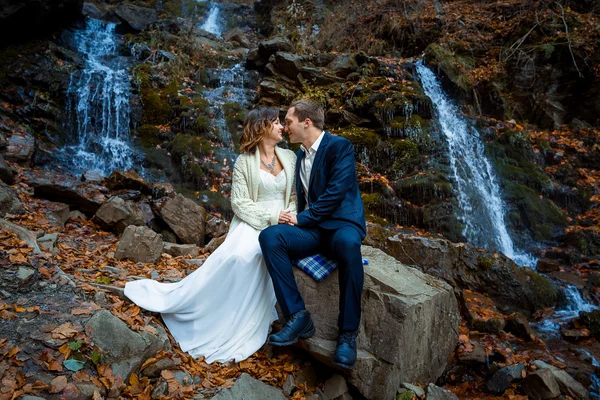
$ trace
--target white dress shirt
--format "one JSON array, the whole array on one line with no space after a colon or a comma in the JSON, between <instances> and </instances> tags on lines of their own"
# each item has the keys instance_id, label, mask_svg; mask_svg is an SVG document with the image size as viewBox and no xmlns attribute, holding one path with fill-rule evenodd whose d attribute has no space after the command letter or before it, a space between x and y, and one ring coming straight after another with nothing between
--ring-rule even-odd
<instances>
[{"instance_id":1,"label":"white dress shirt","mask_svg":"<svg viewBox=\"0 0 600 400\"><path fill-rule=\"evenodd\" d=\"M320 144L322 140L324 135L324 130L319 137L315 141L310 148L311 149L306 149L305 145L301 145L301 149L305 152L305 156L301 163L300 177L304 193L306 203L305 210L309 208L308 195L308 190L312 168L317 151Z\"/></svg>"}]
</instances>

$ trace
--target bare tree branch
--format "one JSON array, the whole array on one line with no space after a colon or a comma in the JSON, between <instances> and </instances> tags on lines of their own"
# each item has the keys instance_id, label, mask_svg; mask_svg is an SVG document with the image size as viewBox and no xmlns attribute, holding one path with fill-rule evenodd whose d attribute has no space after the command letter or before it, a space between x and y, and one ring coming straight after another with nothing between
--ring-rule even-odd
<instances>
[{"instance_id":1,"label":"bare tree branch","mask_svg":"<svg viewBox=\"0 0 600 400\"><path fill-rule=\"evenodd\" d=\"M584 78L584 76L581 72L578 67L572 50L571 41L569 36L569 32L567 22L566 22L564 9L560 3L557 3L561 10L561 15L565 28L566 37L568 41L568 45L571 56L575 67L578 73L580 78Z\"/></svg>"}]
</instances>

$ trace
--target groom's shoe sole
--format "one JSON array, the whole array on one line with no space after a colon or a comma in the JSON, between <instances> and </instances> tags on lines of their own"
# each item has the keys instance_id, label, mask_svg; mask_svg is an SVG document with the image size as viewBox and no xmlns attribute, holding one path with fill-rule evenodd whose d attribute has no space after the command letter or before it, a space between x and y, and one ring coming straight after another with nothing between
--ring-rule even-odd
<instances>
[{"instance_id":1,"label":"groom's shoe sole","mask_svg":"<svg viewBox=\"0 0 600 400\"><path fill-rule=\"evenodd\" d=\"M266 344L277 346L288 346L297 343L299 338L302 339L307 339L313 336L316 332L316 330L314 326L311 321L310 329L306 332L303 332L298 335L299 336L290 341L284 342L274 342L269 339Z\"/></svg>"},{"instance_id":2,"label":"groom's shoe sole","mask_svg":"<svg viewBox=\"0 0 600 400\"><path fill-rule=\"evenodd\" d=\"M339 363L332 361L332 363L333 365L344 369L349 370L353 369L355 367L356 363L350 365Z\"/></svg>"}]
</instances>

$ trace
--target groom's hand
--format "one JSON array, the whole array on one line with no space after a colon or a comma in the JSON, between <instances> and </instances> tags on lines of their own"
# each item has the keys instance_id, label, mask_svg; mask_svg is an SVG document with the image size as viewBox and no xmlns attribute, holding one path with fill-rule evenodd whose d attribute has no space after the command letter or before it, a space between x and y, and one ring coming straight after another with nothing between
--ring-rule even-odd
<instances>
[{"instance_id":1,"label":"groom's hand","mask_svg":"<svg viewBox=\"0 0 600 400\"><path fill-rule=\"evenodd\" d=\"M291 213L289 211L285 210L284 210L279 213L278 223L281 224L288 224L290 221L290 217Z\"/></svg>"}]
</instances>

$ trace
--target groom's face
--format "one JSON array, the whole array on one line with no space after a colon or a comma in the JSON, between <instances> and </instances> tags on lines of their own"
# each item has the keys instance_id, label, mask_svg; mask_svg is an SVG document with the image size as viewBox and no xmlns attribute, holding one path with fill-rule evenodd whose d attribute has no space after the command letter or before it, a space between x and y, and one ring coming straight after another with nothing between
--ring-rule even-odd
<instances>
[{"instance_id":1,"label":"groom's face","mask_svg":"<svg viewBox=\"0 0 600 400\"><path fill-rule=\"evenodd\" d=\"M285 118L286 125L285 130L288 134L290 142L293 143L300 143L304 140L305 131L304 122L298 120L298 116L294 115L295 111L295 107L291 107L288 111Z\"/></svg>"}]
</instances>

